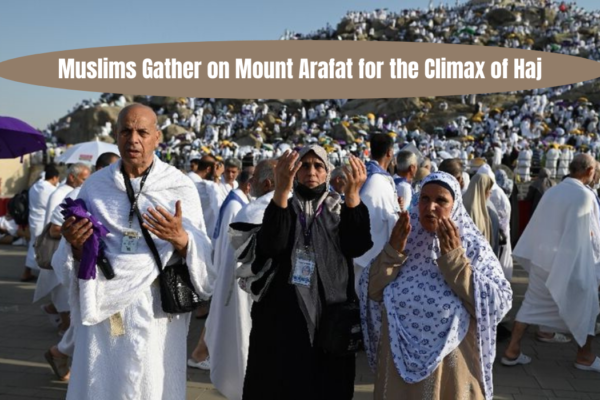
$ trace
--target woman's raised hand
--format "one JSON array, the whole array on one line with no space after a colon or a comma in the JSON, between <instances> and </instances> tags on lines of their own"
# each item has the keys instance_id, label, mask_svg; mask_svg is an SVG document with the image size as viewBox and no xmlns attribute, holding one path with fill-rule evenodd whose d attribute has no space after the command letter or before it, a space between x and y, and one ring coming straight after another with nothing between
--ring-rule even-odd
<instances>
[{"instance_id":1,"label":"woman's raised hand","mask_svg":"<svg viewBox=\"0 0 600 400\"><path fill-rule=\"evenodd\" d=\"M403 254L406 246L407 240L411 231L410 217L408 211L403 212L399 213L400 216L393 229L392 232L389 243L397 252Z\"/></svg>"},{"instance_id":2,"label":"woman's raised hand","mask_svg":"<svg viewBox=\"0 0 600 400\"><path fill-rule=\"evenodd\" d=\"M288 149L278 160L275 169L275 191L273 201L279 206L283 208L287 208L287 199L289 194L293 187L293 182L297 172L300 168L302 163L298 161L299 154L295 151L290 152Z\"/></svg>"},{"instance_id":3,"label":"woman's raised hand","mask_svg":"<svg viewBox=\"0 0 600 400\"><path fill-rule=\"evenodd\" d=\"M347 207L352 208L358 206L360 203L359 191L364 184L367 178L367 174L365 164L357 157L351 155L349 159L349 164L345 168L345 172L347 181L344 189L345 191L345 200Z\"/></svg>"}]
</instances>

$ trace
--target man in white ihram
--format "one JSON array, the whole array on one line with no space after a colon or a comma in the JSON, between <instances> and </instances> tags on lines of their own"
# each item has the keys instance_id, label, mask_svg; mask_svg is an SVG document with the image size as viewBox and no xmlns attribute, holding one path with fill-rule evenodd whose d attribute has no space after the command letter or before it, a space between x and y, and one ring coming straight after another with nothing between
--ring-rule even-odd
<instances>
[{"instance_id":1,"label":"man in white ihram","mask_svg":"<svg viewBox=\"0 0 600 400\"><path fill-rule=\"evenodd\" d=\"M63 239L53 259L53 265L60 266L58 273L64 283L70 282L71 319L77 330L70 382L66 399L106 399L183 400L186 396L186 339L191 313L167 315L162 309L158 279L159 269L146 242L126 192L125 179L130 179L146 229L151 233L163 265L171 265L185 258L193 285L200 297L207 298L207 269L210 262L211 246L205 230L198 193L192 181L178 170L159 160L154 154L160 138L155 113L145 105L133 104L121 110L117 123L117 140L122 160L92 175L82 187L78 198L85 201L88 211L111 232L104 239L106 256L114 269L115 277L108 281L100 271L91 280L78 279L77 270L84 242L92 235L91 223L86 219L67 218L62 227Z\"/></svg>"},{"instance_id":2,"label":"man in white ihram","mask_svg":"<svg viewBox=\"0 0 600 400\"><path fill-rule=\"evenodd\" d=\"M34 279L31 270L39 270L35 257L35 251L33 245L37 236L42 235L46 213L46 209L50 195L54 192L59 181L59 173L54 165L50 164L45 167L44 178L35 183L29 190L29 217L28 222L31 235L25 264L26 268L20 281L30 281Z\"/></svg>"},{"instance_id":3,"label":"man in white ihram","mask_svg":"<svg viewBox=\"0 0 600 400\"><path fill-rule=\"evenodd\" d=\"M596 319L600 311L598 299L598 288L600 280L600 211L594 194L586 186L594 180L595 161L590 155L578 154L569 165L570 177L548 190L544 195L514 251L513 256L529 273L529 282L523 303L515 319L511 340L501 360L502 364L510 366L531 363L531 358L521 353L520 342L529 324L537 325L546 332L571 333L578 345L574 366L581 370L600 372L600 358L595 356L592 347L595 331Z\"/></svg>"},{"instance_id":4,"label":"man in white ihram","mask_svg":"<svg viewBox=\"0 0 600 400\"><path fill-rule=\"evenodd\" d=\"M221 232L215 242L215 249L221 248L221 253L218 257L215 250L215 264L219 258L222 262L217 278L209 316L206 325L206 341L211 359L211 381L219 391L229 400L241 400L248 355L249 340L252 323L250 312L253 301L251 295L241 290L237 283L236 274L238 263L236 256L237 251L234 247L229 235L229 222L246 224L260 225L266 208L273 196L275 160L262 160L256 167L251 182L251 194L256 200L242 207L232 201L227 209L230 218L225 215L227 226L221 225ZM227 245L220 245L223 241Z\"/></svg>"},{"instance_id":5,"label":"man in white ihram","mask_svg":"<svg viewBox=\"0 0 600 400\"><path fill-rule=\"evenodd\" d=\"M363 268L367 267L383 248L389 238L397 220L400 209L395 184L392 177L387 170L394 157L393 149L394 141L388 134L373 134L370 139L371 159L366 165L367 171L367 179L360 192L361 201L368 207L371 224L371 235L373 242L373 247L359 258L354 259L355 267L355 288Z\"/></svg>"},{"instance_id":6,"label":"man in white ihram","mask_svg":"<svg viewBox=\"0 0 600 400\"><path fill-rule=\"evenodd\" d=\"M41 269L34 294L34 303L50 294L53 305L60 315L61 323L59 327L59 335L63 334L69 328L69 314L68 293L65 286L60 284L54 271ZM70 192L74 189L80 187L89 176L92 171L88 165L81 163L76 163L69 167L65 184L58 187L50 196L47 203L45 220L43 226L46 227L51 221L54 211ZM54 229L51 225L49 235L56 239L60 239L60 226Z\"/></svg>"},{"instance_id":7,"label":"man in white ihram","mask_svg":"<svg viewBox=\"0 0 600 400\"><path fill-rule=\"evenodd\" d=\"M222 205L217 216L218 217L212 238L214 247L212 267L208 269L208 285L211 289L211 293L214 293L212 300L220 301L222 294L220 290L221 285L220 281L223 268L227 269L230 264L233 257L229 252L229 240L227 232L231 221L243 206L249 203L250 183L251 174L245 170L240 176L241 180L238 188L230 191ZM221 323L219 316L210 317L214 314L209 314L208 319L201 333L200 339L188 361L188 366L205 370L212 369L211 365L212 361L210 350L205 339L211 326ZM197 312L203 311L201 306Z\"/></svg>"}]
</instances>

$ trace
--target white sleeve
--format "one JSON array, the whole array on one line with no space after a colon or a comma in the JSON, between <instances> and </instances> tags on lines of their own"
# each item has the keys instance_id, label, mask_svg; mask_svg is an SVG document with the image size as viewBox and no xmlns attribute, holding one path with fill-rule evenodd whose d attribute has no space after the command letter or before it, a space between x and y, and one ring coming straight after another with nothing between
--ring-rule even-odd
<instances>
[{"instance_id":1,"label":"white sleeve","mask_svg":"<svg viewBox=\"0 0 600 400\"><path fill-rule=\"evenodd\" d=\"M75 188L67 194L63 200L52 210L47 211L52 214L50 216L49 222L55 225L61 226L64 222L64 218L61 212L62 210L59 204L63 204L67 198L76 199L80 192L81 188Z\"/></svg>"},{"instance_id":2,"label":"white sleeve","mask_svg":"<svg viewBox=\"0 0 600 400\"><path fill-rule=\"evenodd\" d=\"M398 207L397 200L392 198L396 195L391 196L383 185L388 183L374 176L366 184L366 186L360 196L362 201L368 208L371 228L371 237L373 244L372 248L360 257L354 259L356 264L363 268L369 265L374 258L380 253L384 246L389 240L391 232L398 217L395 211L394 206L391 202L394 200L396 209Z\"/></svg>"},{"instance_id":3,"label":"white sleeve","mask_svg":"<svg viewBox=\"0 0 600 400\"><path fill-rule=\"evenodd\" d=\"M398 197L402 197L403 199L404 208L405 210L410 206L412 199L412 190L409 185L403 183L399 183L396 187Z\"/></svg>"},{"instance_id":4,"label":"white sleeve","mask_svg":"<svg viewBox=\"0 0 600 400\"><path fill-rule=\"evenodd\" d=\"M59 204L58 206L54 208L51 215L50 220L49 222L54 225L62 226L63 222L64 224L64 219L62 214L61 213L62 209Z\"/></svg>"}]
</instances>

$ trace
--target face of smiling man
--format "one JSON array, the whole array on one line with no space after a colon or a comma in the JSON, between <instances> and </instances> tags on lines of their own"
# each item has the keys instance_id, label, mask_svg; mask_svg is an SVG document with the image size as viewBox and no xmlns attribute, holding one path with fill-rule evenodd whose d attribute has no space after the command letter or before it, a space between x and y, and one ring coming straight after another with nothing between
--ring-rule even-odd
<instances>
[{"instance_id":1,"label":"face of smiling man","mask_svg":"<svg viewBox=\"0 0 600 400\"><path fill-rule=\"evenodd\" d=\"M135 104L124 108L120 113L117 124L117 141L119 149L126 172L132 177L136 177L141 176L146 169L152 164L155 150L159 144L160 134L156 126L157 122L156 116L152 109L143 105Z\"/></svg>"}]
</instances>

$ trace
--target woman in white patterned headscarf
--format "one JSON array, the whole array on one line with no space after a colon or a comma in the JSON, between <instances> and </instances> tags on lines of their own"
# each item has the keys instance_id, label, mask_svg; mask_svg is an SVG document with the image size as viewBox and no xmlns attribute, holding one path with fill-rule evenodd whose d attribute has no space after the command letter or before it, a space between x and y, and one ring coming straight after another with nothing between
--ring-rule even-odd
<instances>
[{"instance_id":1,"label":"woman in white patterned headscarf","mask_svg":"<svg viewBox=\"0 0 600 400\"><path fill-rule=\"evenodd\" d=\"M512 291L489 244L476 227L463 206L459 183L448 173L437 172L428 176L423 182L418 204L410 214L403 213L393 232L389 243L371 265L363 271L360 288L361 310L365 343L371 367L376 370L375 399L397 398L422 399L493 399L492 366L495 357L496 327L509 310L512 302Z\"/></svg>"}]
</instances>

